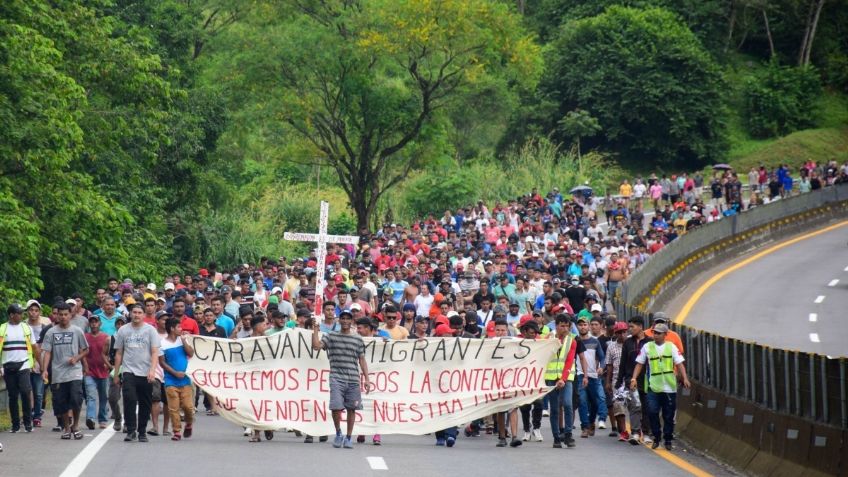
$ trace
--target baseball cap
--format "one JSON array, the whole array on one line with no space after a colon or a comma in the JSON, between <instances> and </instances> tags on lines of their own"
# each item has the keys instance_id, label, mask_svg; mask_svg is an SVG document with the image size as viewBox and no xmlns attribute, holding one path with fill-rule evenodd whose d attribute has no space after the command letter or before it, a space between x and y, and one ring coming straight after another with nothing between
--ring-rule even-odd
<instances>
[{"instance_id":1,"label":"baseball cap","mask_svg":"<svg viewBox=\"0 0 848 477\"><path fill-rule=\"evenodd\" d=\"M345 309L340 312L339 317L346 316L352 318L352 314L350 310L349 309Z\"/></svg>"},{"instance_id":2,"label":"baseball cap","mask_svg":"<svg viewBox=\"0 0 848 477\"><path fill-rule=\"evenodd\" d=\"M670 321L666 313L662 312L657 312L653 314L652 322L657 323L667 323Z\"/></svg>"},{"instance_id":3,"label":"baseball cap","mask_svg":"<svg viewBox=\"0 0 848 477\"><path fill-rule=\"evenodd\" d=\"M627 331L628 327L627 323L623 322L616 322L613 328L613 332L616 333L620 331Z\"/></svg>"},{"instance_id":4,"label":"baseball cap","mask_svg":"<svg viewBox=\"0 0 848 477\"><path fill-rule=\"evenodd\" d=\"M601 312L603 311L603 307L600 304L596 303L592 305L590 311L592 312L599 311L597 312Z\"/></svg>"},{"instance_id":5,"label":"baseball cap","mask_svg":"<svg viewBox=\"0 0 848 477\"><path fill-rule=\"evenodd\" d=\"M420 316L420 315L415 318L414 322L418 323L419 322L425 322L429 320L429 318L425 316Z\"/></svg>"},{"instance_id":6,"label":"baseball cap","mask_svg":"<svg viewBox=\"0 0 848 477\"><path fill-rule=\"evenodd\" d=\"M164 290L175 290L175 286L172 282L168 282L164 284Z\"/></svg>"},{"instance_id":7,"label":"baseball cap","mask_svg":"<svg viewBox=\"0 0 848 477\"><path fill-rule=\"evenodd\" d=\"M273 287L271 291L271 295L274 295L278 293L282 293L283 290L279 287Z\"/></svg>"},{"instance_id":8,"label":"baseball cap","mask_svg":"<svg viewBox=\"0 0 848 477\"><path fill-rule=\"evenodd\" d=\"M434 336L440 337L443 336L450 336L453 334L453 330L448 324L444 324L444 323L437 326L434 331Z\"/></svg>"},{"instance_id":9,"label":"baseball cap","mask_svg":"<svg viewBox=\"0 0 848 477\"><path fill-rule=\"evenodd\" d=\"M32 299L26 302L26 304L25 309L29 309L32 306L36 306L40 309L41 309L41 305L40 304L37 300Z\"/></svg>"},{"instance_id":10,"label":"baseball cap","mask_svg":"<svg viewBox=\"0 0 848 477\"><path fill-rule=\"evenodd\" d=\"M224 285L226 286L221 287L221 293L223 294L232 292L232 288L230 286Z\"/></svg>"},{"instance_id":11,"label":"baseball cap","mask_svg":"<svg viewBox=\"0 0 848 477\"><path fill-rule=\"evenodd\" d=\"M160 311L155 314L155 319L157 320L161 318L162 317L170 317L172 316L171 313L170 313L166 311Z\"/></svg>"},{"instance_id":12,"label":"baseball cap","mask_svg":"<svg viewBox=\"0 0 848 477\"><path fill-rule=\"evenodd\" d=\"M531 320L521 325L520 326L520 330L523 331L528 329L532 329L536 331L538 334L539 330L539 326L538 323L532 320Z\"/></svg>"},{"instance_id":13,"label":"baseball cap","mask_svg":"<svg viewBox=\"0 0 848 477\"><path fill-rule=\"evenodd\" d=\"M660 323L653 325L653 329L654 333L667 333L669 330L667 325Z\"/></svg>"},{"instance_id":14,"label":"baseball cap","mask_svg":"<svg viewBox=\"0 0 848 477\"><path fill-rule=\"evenodd\" d=\"M7 314L22 314L24 311L19 304L15 303L8 305L7 312Z\"/></svg>"},{"instance_id":15,"label":"baseball cap","mask_svg":"<svg viewBox=\"0 0 848 477\"><path fill-rule=\"evenodd\" d=\"M146 285L146 290L153 292L155 292L157 289L156 284L151 282Z\"/></svg>"},{"instance_id":16,"label":"baseball cap","mask_svg":"<svg viewBox=\"0 0 848 477\"><path fill-rule=\"evenodd\" d=\"M72 299L74 298L70 298L66 300L65 299L65 303L71 305L77 305L76 300Z\"/></svg>"},{"instance_id":17,"label":"baseball cap","mask_svg":"<svg viewBox=\"0 0 848 477\"><path fill-rule=\"evenodd\" d=\"M350 307L350 311L362 311L362 306L357 303L353 303Z\"/></svg>"},{"instance_id":18,"label":"baseball cap","mask_svg":"<svg viewBox=\"0 0 848 477\"><path fill-rule=\"evenodd\" d=\"M209 276L209 273L207 269L203 268L198 271L200 276L205 277Z\"/></svg>"}]
</instances>

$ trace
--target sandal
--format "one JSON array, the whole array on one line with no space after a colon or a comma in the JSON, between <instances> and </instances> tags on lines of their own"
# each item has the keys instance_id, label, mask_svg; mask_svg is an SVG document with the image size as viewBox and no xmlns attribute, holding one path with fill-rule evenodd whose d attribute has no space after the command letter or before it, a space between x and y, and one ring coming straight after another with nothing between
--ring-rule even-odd
<instances>
[{"instance_id":1,"label":"sandal","mask_svg":"<svg viewBox=\"0 0 848 477\"><path fill-rule=\"evenodd\" d=\"M161 434L163 435L161 436L168 437L172 435L170 431L165 431Z\"/></svg>"},{"instance_id":2,"label":"sandal","mask_svg":"<svg viewBox=\"0 0 848 477\"><path fill-rule=\"evenodd\" d=\"M249 440L249 442L253 443L257 443L261 441L260 440L259 436L252 436Z\"/></svg>"},{"instance_id":3,"label":"sandal","mask_svg":"<svg viewBox=\"0 0 848 477\"><path fill-rule=\"evenodd\" d=\"M173 441L177 441L181 440L181 436L179 432L176 432L172 435L171 440Z\"/></svg>"},{"instance_id":4,"label":"sandal","mask_svg":"<svg viewBox=\"0 0 848 477\"><path fill-rule=\"evenodd\" d=\"M61 435L61 439L65 440L69 440L72 438L72 434L69 430L68 432L63 432Z\"/></svg>"},{"instance_id":5,"label":"sandal","mask_svg":"<svg viewBox=\"0 0 848 477\"><path fill-rule=\"evenodd\" d=\"M157 430L148 430L147 433L147 435L155 436L159 436L159 434Z\"/></svg>"},{"instance_id":6,"label":"sandal","mask_svg":"<svg viewBox=\"0 0 848 477\"><path fill-rule=\"evenodd\" d=\"M75 440L79 440L83 439L83 434L78 430L73 430L72 433L73 437Z\"/></svg>"},{"instance_id":7,"label":"sandal","mask_svg":"<svg viewBox=\"0 0 848 477\"><path fill-rule=\"evenodd\" d=\"M207 410L206 413L207 416L214 416L215 414L215 412L214 411L210 409L211 410Z\"/></svg>"}]
</instances>

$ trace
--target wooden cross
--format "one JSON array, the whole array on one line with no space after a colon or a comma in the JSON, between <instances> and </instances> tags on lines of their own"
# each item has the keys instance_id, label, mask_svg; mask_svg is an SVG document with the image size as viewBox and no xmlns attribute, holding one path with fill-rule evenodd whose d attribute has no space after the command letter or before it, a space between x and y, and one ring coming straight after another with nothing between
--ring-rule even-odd
<instances>
[{"instance_id":1,"label":"wooden cross","mask_svg":"<svg viewBox=\"0 0 848 477\"><path fill-rule=\"evenodd\" d=\"M319 230L318 234L284 232L284 240L307 242L317 242L318 245L316 254L317 260L316 270L317 272L315 290L315 307L314 311L316 319L322 314L323 294L325 282L326 258L326 244L331 243L357 244L360 239L356 236L332 235L327 234L329 210L329 203L321 200L320 207Z\"/></svg>"}]
</instances>

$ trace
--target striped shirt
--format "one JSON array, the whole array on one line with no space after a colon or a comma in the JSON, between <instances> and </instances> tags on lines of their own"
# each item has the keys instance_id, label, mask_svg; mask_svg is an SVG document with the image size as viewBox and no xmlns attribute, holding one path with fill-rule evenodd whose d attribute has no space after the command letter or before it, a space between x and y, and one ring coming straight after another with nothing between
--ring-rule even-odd
<instances>
[{"instance_id":1,"label":"striped shirt","mask_svg":"<svg viewBox=\"0 0 848 477\"><path fill-rule=\"evenodd\" d=\"M364 343L361 337L357 334L352 333L344 334L340 332L322 334L323 348L326 350L330 364L330 377L348 383L359 383L360 379L359 364L359 358L364 355Z\"/></svg>"},{"instance_id":2,"label":"striped shirt","mask_svg":"<svg viewBox=\"0 0 848 477\"><path fill-rule=\"evenodd\" d=\"M2 363L24 362L22 369L29 369L29 357L24 328L22 323L15 325L7 322L6 334L4 338L2 349Z\"/></svg>"}]
</instances>

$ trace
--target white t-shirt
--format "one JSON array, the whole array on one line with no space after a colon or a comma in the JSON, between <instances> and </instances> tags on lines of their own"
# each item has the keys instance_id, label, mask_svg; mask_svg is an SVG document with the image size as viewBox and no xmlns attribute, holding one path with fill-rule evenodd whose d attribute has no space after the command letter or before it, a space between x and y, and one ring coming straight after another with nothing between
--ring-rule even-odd
<instances>
[{"instance_id":1,"label":"white t-shirt","mask_svg":"<svg viewBox=\"0 0 848 477\"><path fill-rule=\"evenodd\" d=\"M434 296L432 294L424 295L419 294L414 300L414 304L416 308L416 316L421 316L428 317L429 315L430 308L434 300Z\"/></svg>"},{"instance_id":2,"label":"white t-shirt","mask_svg":"<svg viewBox=\"0 0 848 477\"><path fill-rule=\"evenodd\" d=\"M647 190L645 185L640 183L636 184L633 188L634 196L637 198L642 198L645 194L646 190Z\"/></svg>"},{"instance_id":3,"label":"white t-shirt","mask_svg":"<svg viewBox=\"0 0 848 477\"><path fill-rule=\"evenodd\" d=\"M20 342L24 344L20 345L14 344L15 350L8 350L2 353L3 363L25 362L20 369L30 369L30 365L26 348L25 339L25 334L21 323L15 325L8 323L3 346L8 349L12 342Z\"/></svg>"},{"instance_id":4,"label":"white t-shirt","mask_svg":"<svg viewBox=\"0 0 848 477\"><path fill-rule=\"evenodd\" d=\"M676 365L684 362L684 358L679 353L676 346L672 343L667 341L661 345L657 345L657 354L662 357L666 352L669 346L671 349L671 354L673 362ZM636 362L643 365L647 362L647 349L650 344L645 344L641 349L636 359ZM665 383L663 383L663 392L670 393L676 392L676 390L672 388ZM646 366L647 373L650 373L650 366Z\"/></svg>"}]
</instances>

